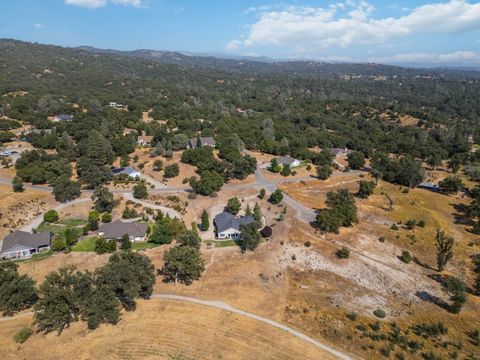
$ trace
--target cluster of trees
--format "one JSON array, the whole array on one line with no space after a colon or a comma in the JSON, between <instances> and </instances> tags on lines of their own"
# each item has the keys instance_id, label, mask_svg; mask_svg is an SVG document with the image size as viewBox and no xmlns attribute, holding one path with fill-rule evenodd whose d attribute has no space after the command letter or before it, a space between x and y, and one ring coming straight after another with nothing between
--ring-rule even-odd
<instances>
[{"instance_id":1,"label":"cluster of trees","mask_svg":"<svg viewBox=\"0 0 480 360\"><path fill-rule=\"evenodd\" d=\"M374 157L378 154L394 154L398 159L379 160L373 167L377 178L408 186L415 186L422 178L421 168L414 159L421 159L434 167L446 159L452 170L457 171L462 164L472 177L479 177L479 154L472 153L469 138L478 143L480 137L476 121L480 113L480 105L475 101L479 90L479 82L470 82L475 73L463 72L434 74L427 80L412 75L426 71L384 67L318 64L307 72L304 64L250 64L241 68L231 64L219 73L223 62L217 62L199 70L195 65L202 58L190 59L189 77L185 79L183 66L162 63L165 59L149 59L148 67L142 59L118 55L89 53L85 51L2 40L5 50L0 56L5 68L0 77L0 90L5 94L21 89L29 92L24 96L7 96L0 98L0 105L7 116L29 122L37 128L51 131L27 135L35 147L57 150L57 154L42 163L58 160L75 161L80 183L88 188L93 189L111 178L110 167L115 157L124 157L134 151L136 134L123 135L124 128L129 127L153 136L153 156L163 155L170 158L172 150L183 149L190 136L215 136L220 152L220 160L213 159L208 150L196 149L205 159L197 160L200 179L196 179L194 190L204 195L217 191L220 179L243 178L255 170L254 158L242 155L244 149L258 150L277 155L289 154L318 166L319 178L327 178L331 172L331 158L328 162L324 154L313 152L308 148L347 148L355 150L349 156L349 167L354 169L364 167L364 157ZM21 171L20 177L24 182L50 183L42 164L41 171L32 166ZM78 188L67 181L68 170L56 186L64 189L56 192L59 199L66 200L75 196ZM339 67L366 74L361 80L340 80L325 70L344 73ZM74 114L74 121L53 124L46 117L61 112ZM141 110L153 108L152 116L158 119L169 119L168 123L141 122ZM403 126L397 122L403 114L419 118L418 126ZM111 98L128 106L128 111L116 111L105 106ZM379 82L369 78L378 72L398 75L395 79ZM39 74L46 68L51 68L52 73L32 81L30 74ZM8 122L0 130L7 131L20 124ZM247 75L256 74L255 82L243 81ZM62 58L63 62L50 63L51 56ZM164 175L176 177L174 168L170 169ZM220 77L225 80L220 84L210 79ZM208 179L214 180L216 186L208 187ZM404 83L400 92L397 81ZM105 89L106 82L113 82Z\"/></svg>"},{"instance_id":2,"label":"cluster of trees","mask_svg":"<svg viewBox=\"0 0 480 360\"><path fill-rule=\"evenodd\" d=\"M162 274L167 281L174 281L175 284L180 281L186 284L191 284L194 280L198 280L205 268L204 262L200 252L201 240L196 229L196 224L192 224L192 229L188 230L184 226L184 230L175 238L177 239L176 246L165 252L164 257L164 265L162 269Z\"/></svg>"},{"instance_id":3,"label":"cluster of trees","mask_svg":"<svg viewBox=\"0 0 480 360\"><path fill-rule=\"evenodd\" d=\"M424 177L424 170L419 162L412 157L408 156L403 156L398 159L391 159L387 154L379 152L375 152L371 159L371 166L372 168L371 175L377 179L382 179L389 182L407 186L411 188L416 186L421 183Z\"/></svg>"},{"instance_id":4,"label":"cluster of trees","mask_svg":"<svg viewBox=\"0 0 480 360\"><path fill-rule=\"evenodd\" d=\"M27 276L18 274L18 266L11 262L0 262L0 310L6 314L11 314L29 307L34 306L34 322L40 331L49 332L54 331L61 332L72 323L79 320L87 321L89 329L95 329L102 323L116 324L120 319L121 306L128 311L136 310L136 298L147 298L151 295L155 281L155 274L154 267L147 257L138 253L121 251L110 256L108 263L92 272L83 272L77 271L71 266L64 267L47 275L42 284L36 290L34 281Z\"/></svg>"},{"instance_id":5,"label":"cluster of trees","mask_svg":"<svg viewBox=\"0 0 480 360\"><path fill-rule=\"evenodd\" d=\"M244 148L243 142L238 137L238 135L234 134L219 142L218 146L220 151L219 154L220 159L216 159L213 154L213 149L210 147L199 147L183 151L181 159L182 162L196 166L200 178L192 177L189 181L190 185L195 193L203 195L210 195L220 190L224 183L232 179L243 179L254 172L256 168L256 159L248 155L242 155Z\"/></svg>"},{"instance_id":6,"label":"cluster of trees","mask_svg":"<svg viewBox=\"0 0 480 360\"><path fill-rule=\"evenodd\" d=\"M318 226L322 231L329 232L338 233L340 227L348 227L358 222L357 213L357 208L355 204L355 199L354 195L346 189L339 189L335 192L328 192L326 198L327 209L322 210L317 216L316 221Z\"/></svg>"}]
</instances>

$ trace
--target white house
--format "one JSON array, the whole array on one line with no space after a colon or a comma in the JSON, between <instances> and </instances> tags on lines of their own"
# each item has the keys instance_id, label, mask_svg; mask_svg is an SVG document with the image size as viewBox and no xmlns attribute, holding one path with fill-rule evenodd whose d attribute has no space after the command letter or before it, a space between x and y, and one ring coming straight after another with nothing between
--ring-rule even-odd
<instances>
[{"instance_id":1,"label":"white house","mask_svg":"<svg viewBox=\"0 0 480 360\"><path fill-rule=\"evenodd\" d=\"M292 168L296 167L300 165L300 160L287 156L280 156L278 160L279 165L283 166L287 166L291 168Z\"/></svg>"},{"instance_id":2,"label":"white house","mask_svg":"<svg viewBox=\"0 0 480 360\"><path fill-rule=\"evenodd\" d=\"M124 174L129 176L127 177L134 179L139 178L141 177L141 173L131 167L123 167L119 168L115 168L111 169L114 176L115 175L119 175Z\"/></svg>"},{"instance_id":3,"label":"white house","mask_svg":"<svg viewBox=\"0 0 480 360\"><path fill-rule=\"evenodd\" d=\"M229 213L225 211L215 216L214 221L214 225L216 230L216 234L218 239L227 240L232 239L237 240L241 239L241 234L240 225L246 225L251 223L256 220L251 216L238 217Z\"/></svg>"}]
</instances>

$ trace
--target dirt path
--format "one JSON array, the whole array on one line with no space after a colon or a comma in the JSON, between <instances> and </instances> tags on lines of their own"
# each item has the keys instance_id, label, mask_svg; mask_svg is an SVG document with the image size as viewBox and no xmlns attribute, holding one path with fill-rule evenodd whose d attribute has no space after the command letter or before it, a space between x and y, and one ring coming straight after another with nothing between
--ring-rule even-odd
<instances>
[{"instance_id":1,"label":"dirt path","mask_svg":"<svg viewBox=\"0 0 480 360\"><path fill-rule=\"evenodd\" d=\"M151 298L156 299L173 300L193 303L216 308L250 318L284 331L327 352L340 359L347 360L353 359L352 357L346 354L316 340L292 328L274 321L270 319L248 312L235 308L230 305L220 301L208 300L203 300L197 298L165 293L157 293L151 295ZM1 317L0 322L5 322L28 316L32 316L33 312L23 312L25 313L18 314L12 317Z\"/></svg>"},{"instance_id":2,"label":"dirt path","mask_svg":"<svg viewBox=\"0 0 480 360\"><path fill-rule=\"evenodd\" d=\"M162 293L158 294L152 294L151 298L160 299L173 300L190 302L207 306L213 307L237 314L262 322L284 331L294 336L314 345L323 350L341 359L347 360L348 359L353 359L348 355L318 341L294 329L264 317L238 309L220 301L206 300L197 299L197 298L171 294L165 294Z\"/></svg>"}]
</instances>

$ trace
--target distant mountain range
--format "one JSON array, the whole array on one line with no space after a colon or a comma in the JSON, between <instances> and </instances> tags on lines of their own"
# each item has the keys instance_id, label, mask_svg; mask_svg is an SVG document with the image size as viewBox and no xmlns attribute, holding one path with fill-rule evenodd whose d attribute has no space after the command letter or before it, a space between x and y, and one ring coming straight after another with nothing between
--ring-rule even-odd
<instances>
[{"instance_id":1,"label":"distant mountain range","mask_svg":"<svg viewBox=\"0 0 480 360\"><path fill-rule=\"evenodd\" d=\"M380 65L420 69L424 69L474 71L480 71L480 66L458 66L446 64L433 64L429 65L424 63L401 63L375 64L364 62L326 61L310 59L275 59L265 56L251 56L221 53L222 52L210 52L200 53L184 51L171 51L142 49L130 51L126 51L107 49L101 49L89 46L79 46L78 49L96 53L109 53L126 55L168 63L190 65L211 64L216 62L223 62L223 60L236 61L246 61L270 64L283 64L288 63L297 64L302 63L307 64L345 64L349 65L353 64L362 65Z\"/></svg>"}]
</instances>

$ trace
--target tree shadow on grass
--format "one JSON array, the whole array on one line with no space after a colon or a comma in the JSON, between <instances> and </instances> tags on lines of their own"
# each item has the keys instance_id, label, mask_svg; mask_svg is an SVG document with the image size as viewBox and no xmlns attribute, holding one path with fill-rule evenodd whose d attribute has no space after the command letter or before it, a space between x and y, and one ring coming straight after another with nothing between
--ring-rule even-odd
<instances>
[{"instance_id":1,"label":"tree shadow on grass","mask_svg":"<svg viewBox=\"0 0 480 360\"><path fill-rule=\"evenodd\" d=\"M446 302L438 297L429 293L426 291L418 291L414 294L423 301L429 302L438 306L442 308L447 311L451 310L450 309L450 305Z\"/></svg>"}]
</instances>

